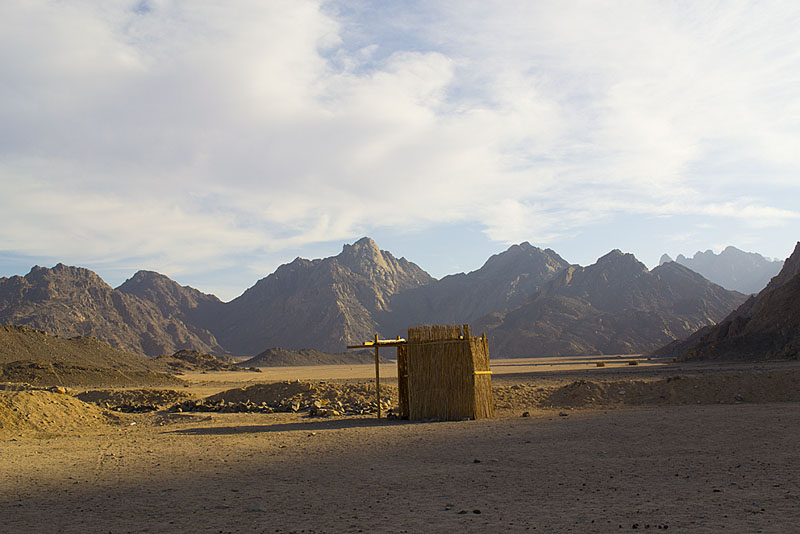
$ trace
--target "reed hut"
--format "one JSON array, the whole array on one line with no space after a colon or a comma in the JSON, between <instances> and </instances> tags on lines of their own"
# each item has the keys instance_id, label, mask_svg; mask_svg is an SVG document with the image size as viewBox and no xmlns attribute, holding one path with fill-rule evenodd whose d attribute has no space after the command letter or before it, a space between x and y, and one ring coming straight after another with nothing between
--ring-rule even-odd
<instances>
[{"instance_id":1,"label":"reed hut","mask_svg":"<svg viewBox=\"0 0 800 534\"><path fill-rule=\"evenodd\" d=\"M493 416L493 405L488 345L485 335L478 337L471 337L469 325L439 325L410 328L406 343L397 345L400 415L411 420L431 419L444 420L456 420L486 418Z\"/></svg>"}]
</instances>

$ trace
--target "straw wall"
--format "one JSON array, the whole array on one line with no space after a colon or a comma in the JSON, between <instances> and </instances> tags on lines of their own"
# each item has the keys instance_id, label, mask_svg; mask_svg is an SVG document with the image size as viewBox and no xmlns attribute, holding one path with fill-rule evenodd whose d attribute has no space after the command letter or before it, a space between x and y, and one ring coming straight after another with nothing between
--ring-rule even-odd
<instances>
[{"instance_id":1,"label":"straw wall","mask_svg":"<svg viewBox=\"0 0 800 534\"><path fill-rule=\"evenodd\" d=\"M408 391L408 415L411 420L427 419L454 420L492 416L491 380L489 374L475 374L475 371L489 371L488 347L485 338L471 338L468 326L436 325L409 329L407 349Z\"/></svg>"},{"instance_id":2,"label":"straw wall","mask_svg":"<svg viewBox=\"0 0 800 534\"><path fill-rule=\"evenodd\" d=\"M404 419L409 419L409 403L408 380L408 366L407 345L397 345L397 352L398 378L399 410L399 416Z\"/></svg>"}]
</instances>

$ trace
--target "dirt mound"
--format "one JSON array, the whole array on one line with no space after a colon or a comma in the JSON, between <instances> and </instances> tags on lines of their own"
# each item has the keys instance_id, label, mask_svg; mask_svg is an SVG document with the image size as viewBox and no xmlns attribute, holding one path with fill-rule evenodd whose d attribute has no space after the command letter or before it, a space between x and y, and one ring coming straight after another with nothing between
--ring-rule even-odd
<instances>
[{"instance_id":1,"label":"dirt mound","mask_svg":"<svg viewBox=\"0 0 800 534\"><path fill-rule=\"evenodd\" d=\"M87 391L74 396L84 402L91 403L116 411L134 412L151 411L169 406L193 398L193 396L185 392L167 389L143 389L123 390L102 389Z\"/></svg>"},{"instance_id":2,"label":"dirt mound","mask_svg":"<svg viewBox=\"0 0 800 534\"><path fill-rule=\"evenodd\" d=\"M21 382L39 386L117 386L150 385L156 386L175 385L182 384L181 380L165 373L148 370L104 367L90 367L57 361L51 362L41 362L26 360L0 364L0 381L9 382Z\"/></svg>"},{"instance_id":3,"label":"dirt mound","mask_svg":"<svg viewBox=\"0 0 800 534\"><path fill-rule=\"evenodd\" d=\"M0 390L0 436L6 437L15 435L35 433L61 434L69 431L99 429L110 421L107 416L99 407L86 403L67 394L40 390L24 390L18 391Z\"/></svg>"},{"instance_id":4,"label":"dirt mound","mask_svg":"<svg viewBox=\"0 0 800 534\"><path fill-rule=\"evenodd\" d=\"M678 375L661 379L602 381L579 380L563 386L537 387L530 385L517 385L492 388L498 408L552 407L630 406L656 404L674 404L760 403L800 401L800 369L763 371L731 372L702 375Z\"/></svg>"}]
</instances>

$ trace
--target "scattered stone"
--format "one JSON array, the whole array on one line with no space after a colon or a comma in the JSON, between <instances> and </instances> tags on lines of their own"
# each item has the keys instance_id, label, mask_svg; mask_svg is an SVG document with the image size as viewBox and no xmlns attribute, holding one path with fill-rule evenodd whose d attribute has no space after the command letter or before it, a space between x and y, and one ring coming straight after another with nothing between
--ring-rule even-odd
<instances>
[{"instance_id":1,"label":"scattered stone","mask_svg":"<svg viewBox=\"0 0 800 534\"><path fill-rule=\"evenodd\" d=\"M522 413L522 417L524 418L526 417L530 417L530 412L526 411Z\"/></svg>"}]
</instances>

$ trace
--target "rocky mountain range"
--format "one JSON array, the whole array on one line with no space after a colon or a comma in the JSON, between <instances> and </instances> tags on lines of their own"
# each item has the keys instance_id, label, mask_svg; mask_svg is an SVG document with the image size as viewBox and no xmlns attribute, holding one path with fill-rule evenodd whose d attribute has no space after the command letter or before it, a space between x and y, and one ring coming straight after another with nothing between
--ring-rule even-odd
<instances>
[{"instance_id":1,"label":"rocky mountain range","mask_svg":"<svg viewBox=\"0 0 800 534\"><path fill-rule=\"evenodd\" d=\"M0 278L0 323L25 324L64 337L93 335L123 350L154 356L188 348L214 354L255 355L277 345L289 350L312 349L333 353L373 337L376 332L383 337L403 336L410 325L474 322L475 330L486 329L494 355L635 353L653 349L724 317L744 300L744 295L723 289L674 262L649 271L631 255L614 251L587 268L571 265L553 251L522 243L489 258L480 269L436 280L414 263L382 250L369 238L362 238L331 258L309 260L300 258L282 266L228 303L154 272L141 271L114 290L88 269L58 265L51 269L36 267L25 277Z\"/></svg>"},{"instance_id":2,"label":"rocky mountain range","mask_svg":"<svg viewBox=\"0 0 800 534\"><path fill-rule=\"evenodd\" d=\"M654 349L721 319L746 298L743 294L726 290L688 269L673 262L662 265L650 271L632 255L614 250L589 267L571 266L563 270L525 303L505 313L490 314L474 324L476 329L485 330L491 341L493 352L508 356L601 354L632 354Z\"/></svg>"},{"instance_id":3,"label":"rocky mountain range","mask_svg":"<svg viewBox=\"0 0 800 534\"><path fill-rule=\"evenodd\" d=\"M376 315L390 311L390 299L398 293L430 283L434 279L415 264L403 258L397 259L390 253L382 250L369 238L364 238L351 245L345 245L339 255L323 259L310 260L299 258L288 264L280 266L274 273L260 280L239 297L219 308L206 325L216 334L222 345L235 354L257 354L269 347L279 346L289 349L313 348L329 352L339 352L350 343L359 343L373 337L376 332L384 333Z\"/></svg>"},{"instance_id":4,"label":"rocky mountain range","mask_svg":"<svg viewBox=\"0 0 800 534\"><path fill-rule=\"evenodd\" d=\"M410 326L424 324L462 324L473 321L493 312L503 312L521 304L538 290L541 285L555 277L558 273L568 267L569 263L551 249L540 249L526 242L513 246L501 253L491 256L480 269L467 273L455 274L397 294L391 300L391 312L383 314L380 319L384 329L401 334Z\"/></svg>"},{"instance_id":5,"label":"rocky mountain range","mask_svg":"<svg viewBox=\"0 0 800 534\"><path fill-rule=\"evenodd\" d=\"M800 242L798 242L791 256L785 261L781 270L761 292L750 298L718 324L701 329L686 339L674 342L654 353L658 356L672 357L684 360L740 359L745 360L800 359Z\"/></svg>"},{"instance_id":6,"label":"rocky mountain range","mask_svg":"<svg viewBox=\"0 0 800 534\"><path fill-rule=\"evenodd\" d=\"M674 261L700 274L709 280L728 289L739 291L746 294L755 294L765 287L769 280L778 273L783 265L782 261L770 260L757 253L745 252L729 245L719 254L715 254L711 249L704 252L697 251L690 259L680 253ZM673 261L668 255L664 254L660 260L660 264Z\"/></svg>"},{"instance_id":7,"label":"rocky mountain range","mask_svg":"<svg viewBox=\"0 0 800 534\"><path fill-rule=\"evenodd\" d=\"M27 275L0 279L0 324L24 325L66 338L78 336L94 336L119 349L152 356L169 353L185 348L191 348L207 352L225 352L210 332L195 325L188 317L188 312L200 302L218 301L216 297L206 296L190 288L183 288L167 278L155 273L139 273L131 280L118 289L113 289L96 274L87 269L59 264L52 268L34 267ZM159 291L147 291L146 287L155 287L159 283ZM170 306L170 298L181 305Z\"/></svg>"}]
</instances>

